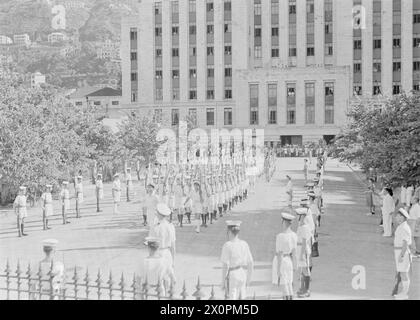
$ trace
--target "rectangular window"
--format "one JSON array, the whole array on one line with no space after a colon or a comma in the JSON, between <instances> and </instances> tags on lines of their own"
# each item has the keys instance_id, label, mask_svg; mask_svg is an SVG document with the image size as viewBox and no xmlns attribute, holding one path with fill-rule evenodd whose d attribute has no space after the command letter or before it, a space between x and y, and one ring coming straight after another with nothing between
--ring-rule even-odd
<instances>
[{"instance_id":1,"label":"rectangular window","mask_svg":"<svg viewBox=\"0 0 420 320\"><path fill-rule=\"evenodd\" d=\"M198 125L197 124L197 109L193 108L190 108L188 112L189 118L194 126Z\"/></svg>"},{"instance_id":2,"label":"rectangular window","mask_svg":"<svg viewBox=\"0 0 420 320\"><path fill-rule=\"evenodd\" d=\"M379 62L374 62L373 65L373 71L374 73L378 73L381 72L381 63Z\"/></svg>"},{"instance_id":3,"label":"rectangular window","mask_svg":"<svg viewBox=\"0 0 420 320\"><path fill-rule=\"evenodd\" d=\"M307 56L314 56L315 54L315 48L313 47L307 47Z\"/></svg>"},{"instance_id":4,"label":"rectangular window","mask_svg":"<svg viewBox=\"0 0 420 320\"><path fill-rule=\"evenodd\" d=\"M334 124L334 83L325 83L325 124Z\"/></svg>"},{"instance_id":5,"label":"rectangular window","mask_svg":"<svg viewBox=\"0 0 420 320\"><path fill-rule=\"evenodd\" d=\"M274 37L278 37L279 35L279 28L277 27L273 27L272 30L272 36Z\"/></svg>"},{"instance_id":6,"label":"rectangular window","mask_svg":"<svg viewBox=\"0 0 420 320\"><path fill-rule=\"evenodd\" d=\"M175 36L179 34L179 27L177 26L173 26L172 29L172 35Z\"/></svg>"},{"instance_id":7,"label":"rectangular window","mask_svg":"<svg viewBox=\"0 0 420 320\"><path fill-rule=\"evenodd\" d=\"M261 15L261 0L254 0L254 15Z\"/></svg>"},{"instance_id":8,"label":"rectangular window","mask_svg":"<svg viewBox=\"0 0 420 320\"><path fill-rule=\"evenodd\" d=\"M399 38L394 38L393 41L393 47L396 48L401 48L401 39Z\"/></svg>"},{"instance_id":9,"label":"rectangular window","mask_svg":"<svg viewBox=\"0 0 420 320\"><path fill-rule=\"evenodd\" d=\"M214 10L214 6L213 2L207 2L206 7L206 11L209 12L213 12Z\"/></svg>"},{"instance_id":10,"label":"rectangular window","mask_svg":"<svg viewBox=\"0 0 420 320\"><path fill-rule=\"evenodd\" d=\"M254 84L250 85L250 125L258 125L258 118L259 98L259 91L258 84Z\"/></svg>"},{"instance_id":11,"label":"rectangular window","mask_svg":"<svg viewBox=\"0 0 420 320\"><path fill-rule=\"evenodd\" d=\"M213 56L214 54L214 47L207 47L207 56Z\"/></svg>"},{"instance_id":12,"label":"rectangular window","mask_svg":"<svg viewBox=\"0 0 420 320\"><path fill-rule=\"evenodd\" d=\"M158 123L160 123L162 120L162 109L155 109L154 111L153 120Z\"/></svg>"},{"instance_id":13,"label":"rectangular window","mask_svg":"<svg viewBox=\"0 0 420 320\"><path fill-rule=\"evenodd\" d=\"M381 39L375 39L374 42L374 49L380 49L381 47Z\"/></svg>"},{"instance_id":14,"label":"rectangular window","mask_svg":"<svg viewBox=\"0 0 420 320\"><path fill-rule=\"evenodd\" d=\"M179 70L172 70L172 78L174 79L178 79L179 77Z\"/></svg>"},{"instance_id":15,"label":"rectangular window","mask_svg":"<svg viewBox=\"0 0 420 320\"><path fill-rule=\"evenodd\" d=\"M158 58L162 57L162 49L156 49L156 57Z\"/></svg>"},{"instance_id":16,"label":"rectangular window","mask_svg":"<svg viewBox=\"0 0 420 320\"><path fill-rule=\"evenodd\" d=\"M112 104L114 106L119 105L119 101L112 101L111 105Z\"/></svg>"},{"instance_id":17,"label":"rectangular window","mask_svg":"<svg viewBox=\"0 0 420 320\"><path fill-rule=\"evenodd\" d=\"M196 11L196 1L194 0L189 0L189 12L191 13L195 13Z\"/></svg>"},{"instance_id":18,"label":"rectangular window","mask_svg":"<svg viewBox=\"0 0 420 320\"><path fill-rule=\"evenodd\" d=\"M171 116L171 120L172 126L177 126L179 123L179 109L172 109Z\"/></svg>"},{"instance_id":19,"label":"rectangular window","mask_svg":"<svg viewBox=\"0 0 420 320\"><path fill-rule=\"evenodd\" d=\"M225 99L227 100L232 99L232 89L225 89L224 96Z\"/></svg>"},{"instance_id":20,"label":"rectangular window","mask_svg":"<svg viewBox=\"0 0 420 320\"><path fill-rule=\"evenodd\" d=\"M155 15L161 15L162 13L162 3L160 2L156 2L155 5Z\"/></svg>"},{"instance_id":21,"label":"rectangular window","mask_svg":"<svg viewBox=\"0 0 420 320\"><path fill-rule=\"evenodd\" d=\"M162 27L156 27L155 30L155 36L157 37L161 37L162 35Z\"/></svg>"},{"instance_id":22,"label":"rectangular window","mask_svg":"<svg viewBox=\"0 0 420 320\"><path fill-rule=\"evenodd\" d=\"M232 68L225 68L225 77L232 77Z\"/></svg>"},{"instance_id":23,"label":"rectangular window","mask_svg":"<svg viewBox=\"0 0 420 320\"><path fill-rule=\"evenodd\" d=\"M268 124L276 124L277 122L277 84L268 84Z\"/></svg>"},{"instance_id":24,"label":"rectangular window","mask_svg":"<svg viewBox=\"0 0 420 320\"><path fill-rule=\"evenodd\" d=\"M354 43L354 50L361 50L362 48L362 40L355 40Z\"/></svg>"},{"instance_id":25,"label":"rectangular window","mask_svg":"<svg viewBox=\"0 0 420 320\"><path fill-rule=\"evenodd\" d=\"M207 25L207 34L214 34L214 26L212 25Z\"/></svg>"},{"instance_id":26,"label":"rectangular window","mask_svg":"<svg viewBox=\"0 0 420 320\"><path fill-rule=\"evenodd\" d=\"M231 55L232 53L232 47L230 46L225 46L224 50L224 54L227 55Z\"/></svg>"},{"instance_id":27,"label":"rectangular window","mask_svg":"<svg viewBox=\"0 0 420 320\"><path fill-rule=\"evenodd\" d=\"M172 99L175 101L180 100L180 89L178 88L173 88L172 91Z\"/></svg>"},{"instance_id":28,"label":"rectangular window","mask_svg":"<svg viewBox=\"0 0 420 320\"><path fill-rule=\"evenodd\" d=\"M401 70L401 62L393 62L393 71L396 72L400 72Z\"/></svg>"},{"instance_id":29,"label":"rectangular window","mask_svg":"<svg viewBox=\"0 0 420 320\"><path fill-rule=\"evenodd\" d=\"M296 124L296 85L294 84L287 84L287 124Z\"/></svg>"},{"instance_id":30,"label":"rectangular window","mask_svg":"<svg viewBox=\"0 0 420 320\"><path fill-rule=\"evenodd\" d=\"M189 99L192 100L196 100L197 98L197 94L196 90L190 90L189 93Z\"/></svg>"},{"instance_id":31,"label":"rectangular window","mask_svg":"<svg viewBox=\"0 0 420 320\"><path fill-rule=\"evenodd\" d=\"M278 58L279 56L279 48L272 48L271 53L272 58Z\"/></svg>"},{"instance_id":32,"label":"rectangular window","mask_svg":"<svg viewBox=\"0 0 420 320\"><path fill-rule=\"evenodd\" d=\"M261 59L262 57L262 47L260 46L255 46L254 50L254 54L256 59Z\"/></svg>"},{"instance_id":33,"label":"rectangular window","mask_svg":"<svg viewBox=\"0 0 420 320\"><path fill-rule=\"evenodd\" d=\"M190 69L190 70L189 74L190 78L196 78L197 74L196 76L196 69Z\"/></svg>"},{"instance_id":34,"label":"rectangular window","mask_svg":"<svg viewBox=\"0 0 420 320\"><path fill-rule=\"evenodd\" d=\"M399 85L393 85L393 94L396 95L400 94L401 92L401 86Z\"/></svg>"},{"instance_id":35,"label":"rectangular window","mask_svg":"<svg viewBox=\"0 0 420 320\"><path fill-rule=\"evenodd\" d=\"M306 110L306 114L305 121L306 119L306 124L315 124L315 83L306 83L305 86L305 94Z\"/></svg>"},{"instance_id":36,"label":"rectangular window","mask_svg":"<svg viewBox=\"0 0 420 320\"><path fill-rule=\"evenodd\" d=\"M214 100L214 91L213 89L209 89L208 91L207 89L206 96L207 100Z\"/></svg>"},{"instance_id":37,"label":"rectangular window","mask_svg":"<svg viewBox=\"0 0 420 320\"><path fill-rule=\"evenodd\" d=\"M172 51L172 57L179 57L179 49L177 48L173 48Z\"/></svg>"},{"instance_id":38,"label":"rectangular window","mask_svg":"<svg viewBox=\"0 0 420 320\"><path fill-rule=\"evenodd\" d=\"M229 126L233 124L232 109L233 108L224 108L224 124L225 126Z\"/></svg>"},{"instance_id":39,"label":"rectangular window","mask_svg":"<svg viewBox=\"0 0 420 320\"><path fill-rule=\"evenodd\" d=\"M207 77L210 78L214 78L214 69L212 68L208 68L207 71Z\"/></svg>"},{"instance_id":40,"label":"rectangular window","mask_svg":"<svg viewBox=\"0 0 420 320\"><path fill-rule=\"evenodd\" d=\"M138 73L135 72L131 73L131 81L137 81L137 74Z\"/></svg>"},{"instance_id":41,"label":"rectangular window","mask_svg":"<svg viewBox=\"0 0 420 320\"><path fill-rule=\"evenodd\" d=\"M196 47L189 47L189 54L191 57L195 57L196 55Z\"/></svg>"},{"instance_id":42,"label":"rectangular window","mask_svg":"<svg viewBox=\"0 0 420 320\"><path fill-rule=\"evenodd\" d=\"M138 95L137 94L137 90L132 90L131 98L131 102L137 102Z\"/></svg>"},{"instance_id":43,"label":"rectangular window","mask_svg":"<svg viewBox=\"0 0 420 320\"><path fill-rule=\"evenodd\" d=\"M413 71L420 71L420 61L414 61L413 64Z\"/></svg>"},{"instance_id":44,"label":"rectangular window","mask_svg":"<svg viewBox=\"0 0 420 320\"><path fill-rule=\"evenodd\" d=\"M194 25L190 25L189 28L189 34L192 35L196 35L196 26Z\"/></svg>"},{"instance_id":45,"label":"rectangular window","mask_svg":"<svg viewBox=\"0 0 420 320\"><path fill-rule=\"evenodd\" d=\"M158 79L162 79L163 75L163 74L162 70L156 70L155 74L155 78Z\"/></svg>"},{"instance_id":46,"label":"rectangular window","mask_svg":"<svg viewBox=\"0 0 420 320\"><path fill-rule=\"evenodd\" d=\"M161 88L156 88L155 93L155 99L160 101L163 100L163 89Z\"/></svg>"},{"instance_id":47,"label":"rectangular window","mask_svg":"<svg viewBox=\"0 0 420 320\"><path fill-rule=\"evenodd\" d=\"M379 85L374 85L373 88L373 95L380 95L381 93L381 86Z\"/></svg>"},{"instance_id":48,"label":"rectangular window","mask_svg":"<svg viewBox=\"0 0 420 320\"><path fill-rule=\"evenodd\" d=\"M179 12L179 5L178 1L172 1L171 6L172 4L172 14L178 14Z\"/></svg>"},{"instance_id":49,"label":"rectangular window","mask_svg":"<svg viewBox=\"0 0 420 320\"><path fill-rule=\"evenodd\" d=\"M215 124L215 113L214 108L207 108L206 111L206 122L207 126L214 126Z\"/></svg>"},{"instance_id":50,"label":"rectangular window","mask_svg":"<svg viewBox=\"0 0 420 320\"><path fill-rule=\"evenodd\" d=\"M130 56L131 61L136 61L137 59L137 52L132 52L131 51Z\"/></svg>"},{"instance_id":51,"label":"rectangular window","mask_svg":"<svg viewBox=\"0 0 420 320\"><path fill-rule=\"evenodd\" d=\"M355 63L354 66L354 73L360 73L361 71L361 63Z\"/></svg>"}]
</instances>

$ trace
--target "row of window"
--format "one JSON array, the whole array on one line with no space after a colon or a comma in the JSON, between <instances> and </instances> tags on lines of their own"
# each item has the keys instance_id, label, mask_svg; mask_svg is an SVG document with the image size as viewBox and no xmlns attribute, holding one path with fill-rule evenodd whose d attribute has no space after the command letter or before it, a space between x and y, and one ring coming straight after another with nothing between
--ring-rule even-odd
<instances>
[{"instance_id":1,"label":"row of window","mask_svg":"<svg viewBox=\"0 0 420 320\"><path fill-rule=\"evenodd\" d=\"M372 68L374 73L377 73L382 71L382 63L380 62L374 62L373 64L373 68ZM354 73L361 73L362 71L362 63L360 62L356 62L358 63L354 63L354 69L353 67ZM393 72L400 72L401 70L401 62L397 61L392 63L393 68ZM420 71L420 61L417 61L413 62L413 70L416 71Z\"/></svg>"},{"instance_id":2,"label":"row of window","mask_svg":"<svg viewBox=\"0 0 420 320\"><path fill-rule=\"evenodd\" d=\"M380 84L379 83L375 83L372 88L372 93L374 96L383 94L382 93L382 88ZM359 84L355 84L353 88L353 91L354 95L359 96L361 96L363 93L363 87ZM402 88L400 84L394 84L393 87L392 92L393 90L393 95L397 95L402 93ZM415 85L413 88L414 91L419 91L418 88L417 89Z\"/></svg>"},{"instance_id":3,"label":"row of window","mask_svg":"<svg viewBox=\"0 0 420 320\"><path fill-rule=\"evenodd\" d=\"M305 124L315 124L315 82L309 82L305 84ZM334 83L329 82L324 84L325 106L325 113L324 118L325 124L334 124ZM296 84L288 83L286 90L287 97L286 106L287 119L286 123L291 125L296 124ZM250 114L250 125L259 125L259 84L251 84L249 88ZM277 95L277 84L268 84L268 124L277 124L277 106L278 102Z\"/></svg>"},{"instance_id":4,"label":"row of window","mask_svg":"<svg viewBox=\"0 0 420 320\"><path fill-rule=\"evenodd\" d=\"M214 126L216 123L215 108L206 108L206 126ZM233 113L232 108L224 108L223 113L224 111L224 126L229 126L233 125ZM178 126L179 124L180 114L179 109L171 109L171 126ZM197 115L197 108L189 108L188 111L188 116L193 125L197 125L198 118ZM154 121L160 123L162 120L163 109L154 109Z\"/></svg>"},{"instance_id":5,"label":"row of window","mask_svg":"<svg viewBox=\"0 0 420 320\"><path fill-rule=\"evenodd\" d=\"M179 5L178 1L172 1L171 4L171 10L172 14L178 14L179 12ZM206 13L210 13L214 12L214 5L213 1L209 0L207 0L206 3ZM156 2L155 5L155 15L162 15L162 3L160 2ZM189 12L192 13L196 12L196 0L189 0ZM231 2L231 0L224 1L224 10L227 11L231 11Z\"/></svg>"}]
</instances>

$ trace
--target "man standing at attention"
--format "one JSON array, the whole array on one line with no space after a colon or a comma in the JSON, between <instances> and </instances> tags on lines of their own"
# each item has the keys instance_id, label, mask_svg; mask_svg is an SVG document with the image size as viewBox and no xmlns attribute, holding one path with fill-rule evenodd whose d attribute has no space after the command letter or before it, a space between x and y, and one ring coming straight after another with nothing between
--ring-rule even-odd
<instances>
[{"instance_id":1,"label":"man standing at attention","mask_svg":"<svg viewBox=\"0 0 420 320\"><path fill-rule=\"evenodd\" d=\"M222 265L222 287L226 292L226 296L231 300L246 299L246 289L250 283L253 271L253 264L254 266L253 258L247 243L239 238L239 236L241 221L227 221L228 235L228 240L224 245L222 249L221 259Z\"/></svg>"}]
</instances>

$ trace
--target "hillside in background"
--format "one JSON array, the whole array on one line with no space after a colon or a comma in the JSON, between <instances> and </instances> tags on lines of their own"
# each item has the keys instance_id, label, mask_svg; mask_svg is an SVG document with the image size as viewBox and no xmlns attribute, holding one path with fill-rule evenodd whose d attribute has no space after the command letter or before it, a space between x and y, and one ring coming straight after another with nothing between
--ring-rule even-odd
<instances>
[{"instance_id":1,"label":"hillside in background","mask_svg":"<svg viewBox=\"0 0 420 320\"><path fill-rule=\"evenodd\" d=\"M42 39L47 34L53 31L51 23L54 16L51 12L52 7L56 4L62 4L66 9L66 31L75 30L79 31L81 41L102 41L108 39L115 41L120 40L120 29L122 17L131 15L137 13L136 0L61 0L55 1L51 0L0 0L0 35L10 35L24 33L30 34L32 39L36 39L38 35L42 35Z\"/></svg>"}]
</instances>

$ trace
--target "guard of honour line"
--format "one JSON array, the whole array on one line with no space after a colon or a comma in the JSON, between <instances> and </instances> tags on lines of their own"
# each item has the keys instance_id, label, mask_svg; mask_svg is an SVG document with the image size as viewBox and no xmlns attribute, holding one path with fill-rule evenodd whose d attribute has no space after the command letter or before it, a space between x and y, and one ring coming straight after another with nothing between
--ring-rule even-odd
<instances>
[{"instance_id":1,"label":"guard of honour line","mask_svg":"<svg viewBox=\"0 0 420 320\"><path fill-rule=\"evenodd\" d=\"M159 283L159 292L167 294L176 282L174 269L176 254L176 225L183 228L184 214L195 227L195 232L200 233L201 227L207 227L208 218L211 223L229 212L239 202L245 201L257 178L264 173L268 182L275 171L274 157L269 155L265 164L265 168L256 166L228 171L219 175L219 182L216 175L197 173L192 170L177 173L169 168L163 180L158 174L153 174L146 178L146 195L142 205L143 225L150 227L145 242L149 250L149 256L144 259L141 279L150 279L144 284ZM324 211L324 203L322 195L324 184L324 171L327 157L318 157L316 176L309 183L307 160L303 166L308 196L300 200L300 208L293 208L294 189L291 177L287 175L286 198L288 206L281 214L282 228L275 240L275 253L272 269L272 282L281 289L283 299L290 300L296 296L300 298L310 298L310 285L313 272L313 258L318 256L318 231L321 226L321 217ZM221 281L227 297L234 300L247 298L247 288L251 282L254 264L250 248L247 242L239 238L242 221L226 221L228 232L228 240L222 247L221 259L222 265ZM409 271L412 259L410 248L412 241L412 232L407 222L411 217L406 209L402 208L395 213L396 224L394 246L397 281L393 294L396 299L407 299L410 285ZM54 260L54 269L51 268L52 254L57 244L56 240L51 239L44 242L45 259L40 262L40 270L54 276L53 290L59 295L64 274L64 268L60 262ZM27 236L24 232L24 219L27 215L26 210L25 188L21 187L15 202L15 209L17 213L19 236ZM51 191L52 186L48 185L42 197L44 228L48 230L48 219L52 211ZM118 205L121 199L121 186L118 174L115 174L112 190L114 203L114 213L118 213ZM63 223L66 224L66 212L69 208L68 183L64 182L60 197L62 199ZM76 216L80 218L80 205L83 201L82 179L78 176L76 186ZM99 201L103 196L103 185L99 174L96 185L97 209L100 212ZM294 274L297 269L300 288L295 294L293 287ZM297 230L293 232L294 220L297 220ZM399 293L400 283L403 289ZM43 264L51 266L43 268ZM44 290L52 290L50 286ZM177 219L176 224L174 220L175 214Z\"/></svg>"}]
</instances>

